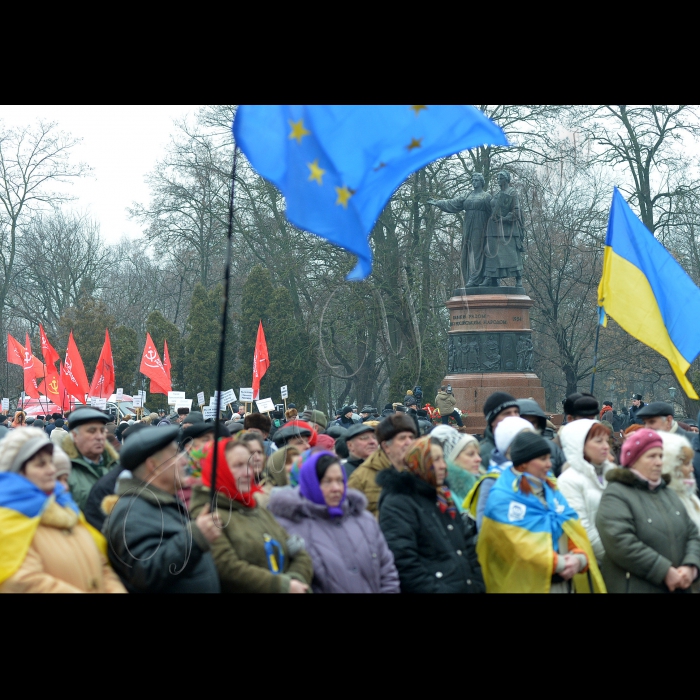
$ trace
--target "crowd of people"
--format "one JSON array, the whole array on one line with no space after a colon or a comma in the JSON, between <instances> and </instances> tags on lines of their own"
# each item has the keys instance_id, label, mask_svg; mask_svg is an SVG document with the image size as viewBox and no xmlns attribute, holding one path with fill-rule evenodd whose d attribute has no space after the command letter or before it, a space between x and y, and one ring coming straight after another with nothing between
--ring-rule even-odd
<instances>
[{"instance_id":1,"label":"crowd of people","mask_svg":"<svg viewBox=\"0 0 700 700\"><path fill-rule=\"evenodd\" d=\"M695 424L676 422L672 405L662 402L644 403L639 393L621 416L589 394L579 393L566 397L562 425L557 429L538 402L497 391L485 400L483 437L468 434L449 386L441 386L436 398L439 419L423 407L421 387L408 391L402 402L383 407L345 405L331 418L321 411L288 405L285 412L243 413L235 404L227 418L215 423L196 411L161 412L117 422L106 412L83 406L68 414L0 416L0 592L203 593L580 593L690 592L700 588L700 441Z\"/></svg>"}]
</instances>

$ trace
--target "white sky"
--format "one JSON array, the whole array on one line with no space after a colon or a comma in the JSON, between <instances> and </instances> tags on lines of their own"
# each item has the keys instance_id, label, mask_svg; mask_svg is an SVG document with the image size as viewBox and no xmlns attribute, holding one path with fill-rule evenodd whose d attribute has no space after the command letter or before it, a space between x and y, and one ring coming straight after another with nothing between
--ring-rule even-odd
<instances>
[{"instance_id":1,"label":"white sky","mask_svg":"<svg viewBox=\"0 0 700 700\"><path fill-rule=\"evenodd\" d=\"M76 181L66 190L77 198L65 207L88 214L99 223L103 240L109 244L116 243L123 234L137 236L140 232L139 223L129 220L127 210L134 202L148 203L149 191L144 179L163 155L170 136L173 131L173 120L196 112L202 105L1 105L0 119L6 127L28 125L41 120L57 122L59 129L84 140L75 149L71 160L76 163L83 161L94 169L89 175Z\"/></svg>"}]
</instances>

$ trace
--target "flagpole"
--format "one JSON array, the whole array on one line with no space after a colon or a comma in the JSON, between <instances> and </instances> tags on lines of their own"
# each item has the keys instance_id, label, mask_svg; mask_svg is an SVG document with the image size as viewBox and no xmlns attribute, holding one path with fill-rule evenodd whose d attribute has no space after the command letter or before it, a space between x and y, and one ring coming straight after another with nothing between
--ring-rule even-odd
<instances>
[{"instance_id":1,"label":"flagpole","mask_svg":"<svg viewBox=\"0 0 700 700\"><path fill-rule=\"evenodd\" d=\"M225 355L225 348L227 325L227 316L230 282L230 271L232 259L232 245L235 184L238 154L238 148L234 140L234 150L231 177L231 189L229 203L226 260L224 274L224 291L223 312L218 357L218 365L216 389L216 408L214 432L214 444L212 464L211 497L211 512L216 513L216 485L218 453L218 441L220 434L220 417Z\"/></svg>"},{"instance_id":2,"label":"flagpole","mask_svg":"<svg viewBox=\"0 0 700 700\"><path fill-rule=\"evenodd\" d=\"M590 393L593 394L594 392L594 387L595 379L597 368L598 344L599 338L600 322L597 322L596 333L594 348L594 355L593 370L591 384L591 388Z\"/></svg>"}]
</instances>

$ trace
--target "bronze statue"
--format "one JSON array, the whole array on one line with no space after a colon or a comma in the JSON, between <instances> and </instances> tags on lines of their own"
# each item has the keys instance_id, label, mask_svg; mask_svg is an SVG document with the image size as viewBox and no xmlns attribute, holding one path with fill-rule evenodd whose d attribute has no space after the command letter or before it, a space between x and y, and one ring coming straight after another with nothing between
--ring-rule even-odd
<instances>
[{"instance_id":1,"label":"bronze statue","mask_svg":"<svg viewBox=\"0 0 700 700\"><path fill-rule=\"evenodd\" d=\"M485 238L487 225L492 214L491 201L491 195L484 191L485 181L481 173L474 173L472 177L473 191L466 196L445 200L437 200L429 199L427 203L436 206L442 210L449 213L465 212L461 256L461 274L463 287L479 286L483 280Z\"/></svg>"}]
</instances>

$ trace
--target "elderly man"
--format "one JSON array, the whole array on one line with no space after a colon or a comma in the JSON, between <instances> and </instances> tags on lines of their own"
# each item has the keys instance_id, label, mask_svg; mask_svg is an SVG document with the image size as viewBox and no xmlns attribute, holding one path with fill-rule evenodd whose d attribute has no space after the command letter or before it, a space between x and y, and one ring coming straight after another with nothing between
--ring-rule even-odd
<instances>
[{"instance_id":1,"label":"elderly man","mask_svg":"<svg viewBox=\"0 0 700 700\"><path fill-rule=\"evenodd\" d=\"M210 550L210 544L221 535L221 526L206 507L194 522L190 521L186 506L176 495L184 475L185 455L178 450L179 427L171 426L157 429L147 428L132 435L122 448L121 461L124 468L130 470L132 477L118 479L115 502L104 527L109 543L109 560L130 592L171 593L220 593L218 576Z\"/></svg>"},{"instance_id":2,"label":"elderly man","mask_svg":"<svg viewBox=\"0 0 700 700\"><path fill-rule=\"evenodd\" d=\"M345 437L345 441L348 451L348 457L344 465L348 479L356 469L377 449L378 445L374 427L362 423L349 429Z\"/></svg>"},{"instance_id":3,"label":"elderly man","mask_svg":"<svg viewBox=\"0 0 700 700\"><path fill-rule=\"evenodd\" d=\"M655 401L650 403L639 410L636 415L639 419L643 420L644 427L659 432L675 433L684 437L692 442L694 434L682 429L674 419L674 410L670 403L659 401Z\"/></svg>"},{"instance_id":4,"label":"elderly man","mask_svg":"<svg viewBox=\"0 0 700 700\"><path fill-rule=\"evenodd\" d=\"M312 429L294 424L285 426L276 431L274 437L274 442L277 448L281 449L287 446L294 446L298 448L301 453L310 447L309 441L312 436Z\"/></svg>"},{"instance_id":5,"label":"elderly man","mask_svg":"<svg viewBox=\"0 0 700 700\"><path fill-rule=\"evenodd\" d=\"M264 450L267 458L275 451L272 441L268 440L272 426L270 416L260 413L250 413L245 416L244 423L244 429L253 431L262 436L264 443Z\"/></svg>"},{"instance_id":6,"label":"elderly man","mask_svg":"<svg viewBox=\"0 0 700 700\"><path fill-rule=\"evenodd\" d=\"M109 417L102 412L92 408L85 407L73 411L69 416L69 433L60 444L71 460L72 468L68 483L73 497L80 509L84 510L90 491L95 483L108 472L119 461L119 456L115 449L106 442L106 427Z\"/></svg>"},{"instance_id":7,"label":"elderly man","mask_svg":"<svg viewBox=\"0 0 700 700\"><path fill-rule=\"evenodd\" d=\"M386 469L393 468L399 471L403 471L405 454L418 436L415 423L410 417L402 413L396 413L383 419L376 428L376 436L379 446L361 465L354 470L348 481L347 486L363 492L367 498L368 502L367 510L377 517L382 487L377 484L377 477L380 472Z\"/></svg>"},{"instance_id":8,"label":"elderly man","mask_svg":"<svg viewBox=\"0 0 700 700\"><path fill-rule=\"evenodd\" d=\"M325 414L321 411L313 409L308 409L302 413L301 418L303 421L307 423L319 434L324 433L328 425L328 420Z\"/></svg>"}]
</instances>

